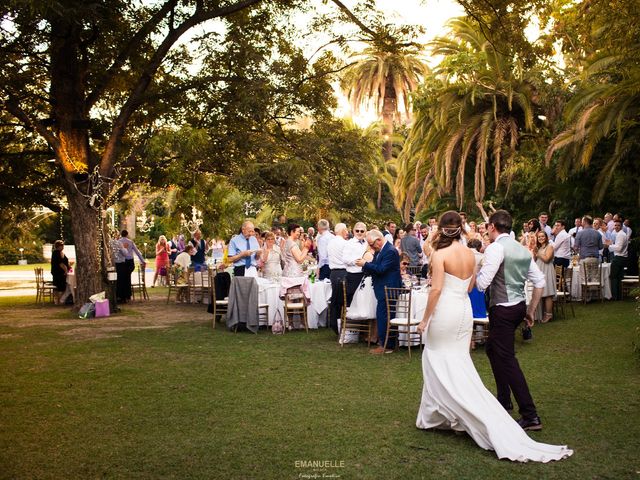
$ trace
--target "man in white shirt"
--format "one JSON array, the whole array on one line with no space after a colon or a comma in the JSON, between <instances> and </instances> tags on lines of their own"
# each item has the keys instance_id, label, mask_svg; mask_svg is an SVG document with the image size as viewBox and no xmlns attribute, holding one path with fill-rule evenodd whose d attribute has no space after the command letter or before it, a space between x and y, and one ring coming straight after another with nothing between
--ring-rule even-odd
<instances>
[{"instance_id":1,"label":"man in white shirt","mask_svg":"<svg viewBox=\"0 0 640 480\"><path fill-rule=\"evenodd\" d=\"M615 243L608 239L609 250L615 254L611 262L610 278L611 286L612 300L622 300L622 287L621 282L624 277L624 269L627 265L628 249L628 236L622 229L622 221L618 219L614 221Z\"/></svg>"},{"instance_id":2,"label":"man in white shirt","mask_svg":"<svg viewBox=\"0 0 640 480\"><path fill-rule=\"evenodd\" d=\"M512 226L512 219L509 213L504 210L498 210L489 217L488 233L492 243L485 250L484 264L476 278L476 286L481 292L489 288L490 296L489 319L490 323L489 336L486 346L486 350L496 382L498 400L506 410L512 409L511 396L512 391L519 406L519 411L522 417L517 421L524 430L542 430L542 425L522 371L515 356L514 340L515 331L525 318L528 327L534 326L533 316L540 301L545 283L545 278L527 249L509 236ZM527 308L524 289L526 280L532 281L534 288L532 298Z\"/></svg>"},{"instance_id":3,"label":"man in white shirt","mask_svg":"<svg viewBox=\"0 0 640 480\"><path fill-rule=\"evenodd\" d=\"M565 268L569 267L571 258L570 243L571 238L565 229L566 225L565 220L560 219L555 221L552 232L553 240L549 242L551 243L554 249L554 265L559 265Z\"/></svg>"},{"instance_id":4,"label":"man in white shirt","mask_svg":"<svg viewBox=\"0 0 640 480\"><path fill-rule=\"evenodd\" d=\"M575 218L574 221L574 227L570 228L568 232L569 236L571 237L570 242L570 248L574 249L575 239L575 238L578 232L582 230L582 219L580 218Z\"/></svg>"},{"instance_id":5,"label":"man in white shirt","mask_svg":"<svg viewBox=\"0 0 640 480\"><path fill-rule=\"evenodd\" d=\"M319 280L330 278L330 269L327 248L330 241L334 236L329 229L330 225L328 221L324 219L318 220L318 234L316 242L318 256Z\"/></svg>"},{"instance_id":6,"label":"man in white shirt","mask_svg":"<svg viewBox=\"0 0 640 480\"><path fill-rule=\"evenodd\" d=\"M329 326L333 329L336 334L339 334L337 320L340 315L343 304L343 296L342 285L346 278L346 265L343 258L344 248L347 244L348 230L344 223L338 223L335 227L335 236L328 242L327 251L329 266L331 270L330 277L332 287L331 306L329 317Z\"/></svg>"},{"instance_id":7,"label":"man in white shirt","mask_svg":"<svg viewBox=\"0 0 640 480\"><path fill-rule=\"evenodd\" d=\"M623 231L627 234L628 240L630 240L632 235L632 230L630 227L630 223L629 219L625 219L623 222L622 227Z\"/></svg>"},{"instance_id":8,"label":"man in white shirt","mask_svg":"<svg viewBox=\"0 0 640 480\"><path fill-rule=\"evenodd\" d=\"M353 238L349 239L343 249L343 260L346 266L346 283L347 305L348 307L364 275L362 271L362 267L356 265L356 260L363 258L368 246L365 239L366 231L366 224L359 222L355 224L353 231Z\"/></svg>"},{"instance_id":9,"label":"man in white shirt","mask_svg":"<svg viewBox=\"0 0 640 480\"><path fill-rule=\"evenodd\" d=\"M386 228L382 233L384 237L385 240L393 246L394 240L394 236L397 228L395 223L391 221L390 221L385 224L385 228Z\"/></svg>"},{"instance_id":10,"label":"man in white shirt","mask_svg":"<svg viewBox=\"0 0 640 480\"><path fill-rule=\"evenodd\" d=\"M549 218L548 213L542 211L539 215L538 219L540 223L541 228L546 232L548 237L551 237L552 233L552 229L547 223Z\"/></svg>"}]
</instances>

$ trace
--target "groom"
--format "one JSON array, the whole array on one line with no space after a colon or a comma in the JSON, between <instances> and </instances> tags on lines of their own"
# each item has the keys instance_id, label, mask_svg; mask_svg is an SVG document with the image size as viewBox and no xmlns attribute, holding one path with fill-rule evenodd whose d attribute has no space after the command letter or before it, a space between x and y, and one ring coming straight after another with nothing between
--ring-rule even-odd
<instances>
[{"instance_id":1,"label":"groom","mask_svg":"<svg viewBox=\"0 0 640 480\"><path fill-rule=\"evenodd\" d=\"M535 263L529 251L509 236L512 226L512 218L506 210L497 210L489 218L488 230L491 243L485 250L484 264L477 276L476 283L479 290L483 291L489 288L489 317L490 327L486 350L496 382L498 400L506 410L512 410L511 395L512 391L518 404L521 417L518 422L524 430L542 430L542 423L537 412L523 373L515 356L514 341L516 329L524 319L529 327L533 326L533 316L541 297L545 283L545 277ZM527 308L525 301L525 283L527 279L534 285L533 296Z\"/></svg>"}]
</instances>

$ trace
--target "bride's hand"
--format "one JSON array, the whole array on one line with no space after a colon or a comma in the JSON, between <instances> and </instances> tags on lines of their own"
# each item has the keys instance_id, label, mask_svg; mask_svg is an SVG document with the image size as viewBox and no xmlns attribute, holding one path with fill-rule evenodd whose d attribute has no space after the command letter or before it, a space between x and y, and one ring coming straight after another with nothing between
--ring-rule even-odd
<instances>
[{"instance_id":1,"label":"bride's hand","mask_svg":"<svg viewBox=\"0 0 640 480\"><path fill-rule=\"evenodd\" d=\"M422 321L418 324L417 329L420 334L423 334L425 331L427 326L427 322L423 321Z\"/></svg>"}]
</instances>

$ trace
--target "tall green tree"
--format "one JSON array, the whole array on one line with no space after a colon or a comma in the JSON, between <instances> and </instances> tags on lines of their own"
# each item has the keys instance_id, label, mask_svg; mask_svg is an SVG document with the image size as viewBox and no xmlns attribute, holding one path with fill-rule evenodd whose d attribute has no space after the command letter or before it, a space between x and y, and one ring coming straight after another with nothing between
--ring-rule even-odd
<instances>
[{"instance_id":1,"label":"tall green tree","mask_svg":"<svg viewBox=\"0 0 640 480\"><path fill-rule=\"evenodd\" d=\"M513 163L519 160L519 144L526 138L534 138L536 127L536 94L535 79L540 73L534 69L524 69L520 59L501 53L486 37L476 21L468 18L460 18L449 21L450 33L431 42L433 55L442 55L443 59L416 96L416 117L401 155L396 193L397 206L404 209L405 217L413 205L419 211L429 199L447 194L455 186L457 203L461 207L465 198L468 169L472 172L473 196L478 202L483 199L487 190L487 179L491 177L494 188L498 188ZM487 173L490 169L493 173L492 177Z\"/></svg>"},{"instance_id":2,"label":"tall green tree","mask_svg":"<svg viewBox=\"0 0 640 480\"><path fill-rule=\"evenodd\" d=\"M328 91L322 75L291 44L292 27L286 16L310 4L301 0L219 0L215 1L167 0L151 3L127 2L121 0L37 2L22 0L0 6L0 100L3 113L11 115L12 121L38 138L39 149L52 151L55 165L53 185L63 189L68 201L78 258L78 296L81 301L102 288L97 245L102 230L99 212L126 189L122 184L131 181L146 181L151 174L161 177L163 172L146 163L143 151L160 126L189 123L192 110L204 118L220 119L207 151L217 153L192 165L193 169L214 170L218 165L221 172L231 174L248 157L247 148L255 143L251 133L264 131L264 125L289 121L301 111L312 112ZM277 111L262 111L258 98L275 90L284 107ZM195 38L192 49L179 42L182 36L211 21L219 26ZM27 155L16 158L26 170L35 168ZM205 66L196 74L189 68L200 62ZM238 106L238 116L230 112Z\"/></svg>"}]
</instances>

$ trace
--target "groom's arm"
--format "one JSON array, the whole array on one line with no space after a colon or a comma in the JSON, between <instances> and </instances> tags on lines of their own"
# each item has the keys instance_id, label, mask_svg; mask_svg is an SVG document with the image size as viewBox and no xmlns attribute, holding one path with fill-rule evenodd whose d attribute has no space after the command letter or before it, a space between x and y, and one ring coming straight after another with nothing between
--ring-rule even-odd
<instances>
[{"instance_id":1,"label":"groom's arm","mask_svg":"<svg viewBox=\"0 0 640 480\"><path fill-rule=\"evenodd\" d=\"M504 248L498 243L494 242L486 248L483 265L476 278L476 285L479 291L484 291L488 288L499 269L504 259Z\"/></svg>"}]
</instances>

